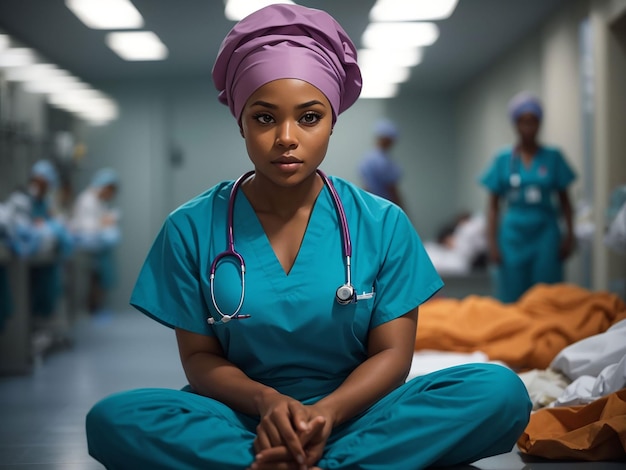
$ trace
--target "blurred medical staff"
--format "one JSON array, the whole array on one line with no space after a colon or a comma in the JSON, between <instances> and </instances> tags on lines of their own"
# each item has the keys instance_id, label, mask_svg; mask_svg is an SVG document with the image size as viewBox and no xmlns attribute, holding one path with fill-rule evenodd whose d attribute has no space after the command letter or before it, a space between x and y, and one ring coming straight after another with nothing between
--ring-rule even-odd
<instances>
[{"instance_id":1,"label":"blurred medical staff","mask_svg":"<svg viewBox=\"0 0 626 470\"><path fill-rule=\"evenodd\" d=\"M402 176L402 172L400 166L392 160L391 151L398 138L398 130L395 124L386 118L377 122L374 129L375 143L375 147L365 155L359 166L359 171L364 189L370 192L393 202L402 208L402 203L398 188L398 184Z\"/></svg>"},{"instance_id":2,"label":"blurred medical staff","mask_svg":"<svg viewBox=\"0 0 626 470\"><path fill-rule=\"evenodd\" d=\"M47 317L53 314L62 288L60 258L68 255L72 252L73 244L66 226L56 216L52 202L52 195L58 184L58 175L55 167L50 161L43 159L36 162L31 169L29 184L26 193L16 192L8 199L12 214L12 221L9 231L10 245L14 253L21 257L30 258L45 256L43 260L33 259L30 269L31 310L34 315Z\"/></svg>"},{"instance_id":3,"label":"blurred medical staff","mask_svg":"<svg viewBox=\"0 0 626 470\"><path fill-rule=\"evenodd\" d=\"M517 143L500 151L480 180L489 192L488 205L488 237L490 261L495 265L496 297L504 303L515 302L528 288L537 283L557 283L563 281L563 261L572 253L574 242L571 202L567 190L568 186L575 180L575 175L560 150L538 142L538 135L543 115L542 105L536 97L527 92L521 92L512 98L509 104L509 115L517 135Z\"/></svg>"},{"instance_id":4,"label":"blurred medical staff","mask_svg":"<svg viewBox=\"0 0 626 470\"><path fill-rule=\"evenodd\" d=\"M117 172L111 168L103 168L96 172L89 186L79 194L74 207L71 224L77 247L89 254L90 283L87 302L90 312L95 313L104 308L107 293L114 287L116 280L114 249L121 239L121 234L118 223L120 215L119 210L111 206L119 188L119 178Z\"/></svg>"}]
</instances>

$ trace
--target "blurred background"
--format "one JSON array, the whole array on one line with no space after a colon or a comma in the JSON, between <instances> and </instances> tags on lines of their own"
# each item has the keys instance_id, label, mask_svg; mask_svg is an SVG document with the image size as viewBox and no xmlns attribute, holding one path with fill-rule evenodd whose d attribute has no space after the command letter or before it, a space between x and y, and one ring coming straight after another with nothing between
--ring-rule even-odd
<instances>
[{"instance_id":1,"label":"blurred background","mask_svg":"<svg viewBox=\"0 0 626 470\"><path fill-rule=\"evenodd\" d=\"M83 321L106 324L113 314L130 312L128 301L141 265L166 216L181 204L222 180L232 180L251 168L237 124L226 107L219 103L210 72L221 42L236 20L268 2L205 0L65 0L0 0L0 309L0 375L18 375L38 370L41 383L5 382L3 402L22 404L8 416L0 435L3 439L19 429L27 443L40 420L72 418L72 429L60 427L64 436L82 436L82 418L93 402L106 393L135 386L183 384L172 333L140 316L108 331L115 342L104 344ZM373 145L375 124L382 116L394 122L399 132L392 159L403 169L399 185L403 206L424 242L436 242L443 228L462 214L486 214L487 195L477 180L498 150L516 140L506 106L513 95L525 89L539 97L545 110L539 140L559 147L578 176L569 193L575 210L576 251L566 264L566 282L596 291L610 291L626 299L626 259L609 251L603 242L613 197L626 181L626 0L447 0L410 2L398 14L381 7L382 0L295 0L298 4L326 10L337 19L357 46L364 77L364 91L358 102L338 119L323 170L361 185L358 169L361 158ZM491 295L491 280L486 265L468 271L443 273L446 296ZM58 363L52 379L39 369L46 352L73 345L79 337L91 347ZM69 413L47 402L37 385L55 383L68 379L74 395L59 387L57 393L80 404ZM28 199L37 193L46 201L46 226L19 217L32 209ZM36 418L23 410L39 398L48 412ZM148 366L127 360L148 357L145 347L162 354ZM0 461L17 460L15 446L0 448ZM439 8L424 13L412 8L422 3ZM175 373L167 377L159 365L169 362ZM120 376L108 361L128 366ZM80 463L73 467L66 458L60 468L89 468ZM94 214L107 223L96 231ZM83 441L76 452L85 459ZM63 375L72 369L86 375Z\"/></svg>"},{"instance_id":2,"label":"blurred background","mask_svg":"<svg viewBox=\"0 0 626 470\"><path fill-rule=\"evenodd\" d=\"M300 4L328 11L342 24L359 49L365 87L359 102L339 118L323 168L329 173L359 183L358 162L372 144L372 126L383 116L395 121L400 135L393 155L404 171L400 186L406 210L423 240L433 240L442 226L461 212L481 213L485 211L486 194L476 181L496 150L514 141L513 129L505 112L512 95L525 89L539 96L545 106L540 139L560 147L579 176L570 193L576 208L578 248L567 264L567 281L589 288L624 293L625 259L611 255L602 242L611 191L626 181L626 134L622 131L626 116L626 3L622 0L470 0L439 2L443 10L422 18L405 9L398 18L377 8L374 0L300 0ZM83 12L80 1L2 0L0 4L0 201L6 201L19 188L28 185L34 163L44 158L56 169L55 201L60 212L71 206L99 169L111 168L117 175L115 199L120 237L114 251L117 282L107 295L106 306L112 310L127 310L131 289L148 249L167 214L182 203L223 179L234 179L250 166L239 131L227 108L219 103L209 74L223 36L254 2L243 2L243 13L219 0L135 0L122 6L122 13ZM76 311L84 310L87 284L78 270L64 299ZM388 21L400 36L381 53L373 49L394 35L383 31L381 39L376 37L377 28ZM488 292L488 276L479 276L458 295ZM120 34L139 33L134 42L148 49L119 50ZM28 291L14 286L13 308ZM3 263L10 263L11 255L4 250ZM73 263L76 251L63 262Z\"/></svg>"}]
</instances>

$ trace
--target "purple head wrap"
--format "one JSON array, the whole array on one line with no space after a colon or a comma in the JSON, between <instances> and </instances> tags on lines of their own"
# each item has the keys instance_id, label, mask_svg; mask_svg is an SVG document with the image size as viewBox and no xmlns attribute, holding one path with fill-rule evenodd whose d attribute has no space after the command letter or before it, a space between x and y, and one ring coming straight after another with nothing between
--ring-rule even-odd
<instances>
[{"instance_id":1,"label":"purple head wrap","mask_svg":"<svg viewBox=\"0 0 626 470\"><path fill-rule=\"evenodd\" d=\"M288 78L304 80L319 89L327 98L332 106L334 123L338 115L352 105L358 99L362 84L355 46L340 25L326 12L297 5L285 4L273 4L251 14L235 25L222 42L212 73L215 85L219 92L219 101L229 106L231 112L239 122L246 101L260 87L274 80Z\"/></svg>"},{"instance_id":2,"label":"purple head wrap","mask_svg":"<svg viewBox=\"0 0 626 470\"><path fill-rule=\"evenodd\" d=\"M525 91L519 93L513 97L509 103L508 108L510 118L514 123L522 114L529 113L535 115L541 122L543 115L543 110L539 99L531 93Z\"/></svg>"}]
</instances>

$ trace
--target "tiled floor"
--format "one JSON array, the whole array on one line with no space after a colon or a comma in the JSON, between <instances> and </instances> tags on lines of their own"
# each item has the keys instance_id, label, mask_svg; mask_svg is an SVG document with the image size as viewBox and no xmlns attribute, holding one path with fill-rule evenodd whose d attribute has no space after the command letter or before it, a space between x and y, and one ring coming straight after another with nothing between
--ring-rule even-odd
<instances>
[{"instance_id":1,"label":"tiled floor","mask_svg":"<svg viewBox=\"0 0 626 470\"><path fill-rule=\"evenodd\" d=\"M87 452L84 428L84 418L90 407L101 398L115 391L141 387L160 387L179 388L186 382L180 366L173 333L166 328L134 311L130 311L96 320L84 319L76 325L73 348L52 353L28 376L0 378L0 470L103 470L102 466L90 458ZM515 450L509 453L483 460L463 469L488 470L609 470L626 469L626 462L607 462L591 463L553 462L524 458Z\"/></svg>"}]
</instances>

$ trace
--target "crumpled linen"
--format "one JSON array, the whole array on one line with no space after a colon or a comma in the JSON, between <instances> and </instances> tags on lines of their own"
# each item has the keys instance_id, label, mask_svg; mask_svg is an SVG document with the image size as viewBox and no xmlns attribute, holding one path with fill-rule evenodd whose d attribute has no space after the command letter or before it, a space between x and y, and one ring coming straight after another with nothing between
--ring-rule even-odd
<instances>
[{"instance_id":1,"label":"crumpled linen","mask_svg":"<svg viewBox=\"0 0 626 470\"><path fill-rule=\"evenodd\" d=\"M568 407L544 408L532 414L528 425L516 444L522 453L554 460L573 460L594 461L626 459L626 388L586 405Z\"/></svg>"},{"instance_id":2,"label":"crumpled linen","mask_svg":"<svg viewBox=\"0 0 626 470\"><path fill-rule=\"evenodd\" d=\"M490 359L500 361L517 370L546 369L557 354L567 346L588 337L605 331L614 324L626 318L626 304L614 293L592 291L570 283L535 285L515 303L504 304L491 297L471 296L461 299L433 299L420 307L415 350L437 350L463 352L483 351Z\"/></svg>"}]
</instances>

